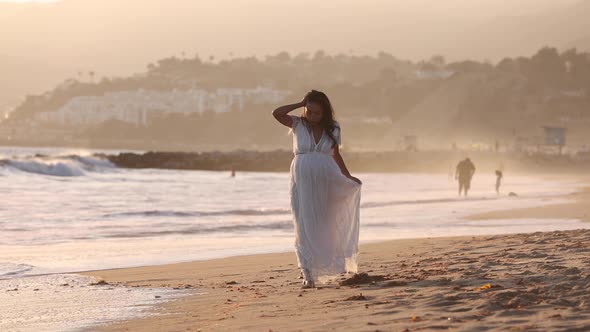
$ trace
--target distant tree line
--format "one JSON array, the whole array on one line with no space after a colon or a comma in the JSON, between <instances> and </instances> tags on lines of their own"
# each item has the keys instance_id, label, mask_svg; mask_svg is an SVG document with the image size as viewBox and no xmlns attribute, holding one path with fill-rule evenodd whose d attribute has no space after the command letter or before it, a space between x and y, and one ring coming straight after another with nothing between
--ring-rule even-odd
<instances>
[{"instance_id":1,"label":"distant tree line","mask_svg":"<svg viewBox=\"0 0 590 332\"><path fill-rule=\"evenodd\" d=\"M436 111L444 112L444 107L453 109L451 121L457 129L485 139L517 130L526 132L545 122L568 121L590 121L590 54L571 49L561 52L555 48L545 47L530 57L506 58L495 64L470 60L447 63L443 56L434 56L429 60L417 62L403 61L383 51L375 56L330 55L320 50L312 55L304 53L293 55L283 52L260 59L253 57L237 58L215 62L213 58L205 61L198 56L191 58L169 57L148 65L145 72L124 78L103 78L95 81L96 72L90 81L72 78L65 81L54 89L41 95L29 96L19 105L5 124L25 123L38 112L58 109L75 96L101 95L108 92L139 89L152 90L238 88L253 88L260 86L293 91L293 101L297 101L307 91L312 88L326 91L333 101L338 117L349 121L347 128L348 134L368 140L378 140L389 136L390 124L400 120L428 98L436 98L436 92L458 83L467 77L469 81L447 105ZM78 134L91 138L164 140L184 142L198 141L204 143L212 142L232 144L238 137L241 143L263 144L285 136L285 131L271 120L268 113L278 105L260 105L248 104L243 111L224 113L206 112L187 116L171 115L154 120L148 127L136 127L115 121L107 122ZM444 71L454 73L449 77L418 78L417 71L432 73Z\"/></svg>"}]
</instances>

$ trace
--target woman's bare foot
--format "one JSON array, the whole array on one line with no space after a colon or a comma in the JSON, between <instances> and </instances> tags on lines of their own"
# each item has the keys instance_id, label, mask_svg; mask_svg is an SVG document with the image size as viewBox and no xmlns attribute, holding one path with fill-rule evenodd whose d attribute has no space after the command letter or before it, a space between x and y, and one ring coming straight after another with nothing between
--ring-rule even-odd
<instances>
[{"instance_id":1,"label":"woman's bare foot","mask_svg":"<svg viewBox=\"0 0 590 332\"><path fill-rule=\"evenodd\" d=\"M306 289L315 288L315 283L312 281L308 280L304 280L302 284L302 289Z\"/></svg>"},{"instance_id":2,"label":"woman's bare foot","mask_svg":"<svg viewBox=\"0 0 590 332\"><path fill-rule=\"evenodd\" d=\"M315 288L315 283L312 279L310 272L306 269L302 269L301 271L303 279L302 288Z\"/></svg>"}]
</instances>

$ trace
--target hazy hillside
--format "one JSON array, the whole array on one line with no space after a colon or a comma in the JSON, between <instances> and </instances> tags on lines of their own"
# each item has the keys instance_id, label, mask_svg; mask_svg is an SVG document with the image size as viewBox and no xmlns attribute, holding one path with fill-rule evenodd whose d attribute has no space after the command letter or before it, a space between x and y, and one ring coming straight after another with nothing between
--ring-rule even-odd
<instances>
[{"instance_id":1,"label":"hazy hillside","mask_svg":"<svg viewBox=\"0 0 590 332\"><path fill-rule=\"evenodd\" d=\"M203 59L213 55L215 59L257 55L261 57L283 51L295 54L323 49L329 54L375 54L383 50L400 58L415 60L427 59L436 54L441 54L452 60L469 58L497 60L504 56L530 55L544 45L588 48L589 0L570 7L579 0L517 0L506 3L495 0L448 0L443 2L426 0L375 0L356 2L298 0L274 1L266 0L244 1L222 0L177 0L173 2L162 0L64 0L53 4L28 4L0 3L0 39L2 43L0 66L5 76L0 83L0 107L29 93L38 93L69 77L78 78L78 73L96 72L96 78L129 75L142 71L148 63L171 55L192 57L197 52Z\"/></svg>"},{"instance_id":2,"label":"hazy hillside","mask_svg":"<svg viewBox=\"0 0 590 332\"><path fill-rule=\"evenodd\" d=\"M449 138L456 127L455 119L460 111L460 106L465 102L469 95L468 91L472 88L477 81L482 79L483 75L476 73L469 73L465 74L460 74L455 77L449 79L427 96L417 105L408 111L395 125L395 131L401 133L408 135L418 135L423 136L427 134L434 140L439 139L442 137Z\"/></svg>"},{"instance_id":3,"label":"hazy hillside","mask_svg":"<svg viewBox=\"0 0 590 332\"><path fill-rule=\"evenodd\" d=\"M505 145L523 137L537 142L544 125L568 127L570 143L580 146L588 143L590 92L590 53L544 47L529 57L506 58L496 64L469 60L448 63L439 56L425 62L404 61L384 52L374 57L341 55L331 56L319 51L312 56L291 56L286 52L259 60L252 58L237 58L217 63L197 58L167 58L156 61L144 73L123 78L94 80L86 78L68 80L45 94L28 96L0 126L5 138L16 136L23 142L41 141L45 144L62 144L69 142L114 147L126 144L144 148L177 146L235 148L237 136L243 145L268 148L270 142L288 145L288 135L268 114L281 103L296 102L310 87L326 91L334 102L338 120L345 126L354 148L375 149L396 147L403 135L418 135L422 147L449 148L453 142L463 145L475 143L490 144L499 139ZM266 95L281 95L280 99L250 99L251 89L263 86ZM199 99L185 99L179 93L199 94ZM236 136L225 135L228 127ZM173 106L182 99L185 106Z\"/></svg>"}]
</instances>

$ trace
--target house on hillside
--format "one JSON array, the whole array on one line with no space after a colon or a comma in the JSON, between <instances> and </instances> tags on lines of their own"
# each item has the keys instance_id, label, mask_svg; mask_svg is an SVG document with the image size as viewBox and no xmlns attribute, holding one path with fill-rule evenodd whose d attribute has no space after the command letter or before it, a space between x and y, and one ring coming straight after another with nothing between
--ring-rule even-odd
<instances>
[{"instance_id":1,"label":"house on hillside","mask_svg":"<svg viewBox=\"0 0 590 332\"><path fill-rule=\"evenodd\" d=\"M419 70L415 71L415 77L420 80L430 80L445 79L451 77L455 72L430 63L424 63L420 66Z\"/></svg>"},{"instance_id":2,"label":"house on hillside","mask_svg":"<svg viewBox=\"0 0 590 332\"><path fill-rule=\"evenodd\" d=\"M95 125L111 120L116 120L139 126L144 126L148 125L152 117L165 115L169 113L184 114L202 113L206 111L221 113L235 110L242 111L246 103L261 104L276 104L284 100L291 93L288 91L276 90L268 88L259 87L255 89L223 88L211 91L194 88L187 90L157 91L140 89L136 90L110 92L96 96L78 96L71 99L63 106L54 111L37 113L36 121L67 125Z\"/></svg>"},{"instance_id":3,"label":"house on hillside","mask_svg":"<svg viewBox=\"0 0 590 332\"><path fill-rule=\"evenodd\" d=\"M415 74L416 78L420 80L431 80L442 79L446 79L452 76L454 73L453 71L445 70L434 70L430 71L424 70L419 70L415 72Z\"/></svg>"}]
</instances>

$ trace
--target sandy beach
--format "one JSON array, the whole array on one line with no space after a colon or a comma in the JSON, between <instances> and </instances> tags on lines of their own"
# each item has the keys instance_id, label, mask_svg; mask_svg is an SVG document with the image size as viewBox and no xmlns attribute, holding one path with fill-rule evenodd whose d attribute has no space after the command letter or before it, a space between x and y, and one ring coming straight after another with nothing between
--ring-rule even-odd
<instances>
[{"instance_id":1,"label":"sandy beach","mask_svg":"<svg viewBox=\"0 0 590 332\"><path fill-rule=\"evenodd\" d=\"M178 264L88 272L108 283L133 287L158 287L194 290L196 294L159 306L159 315L143 319L127 321L100 327L105 331L227 331L238 330L261 331L401 331L438 330L488 331L492 330L535 331L589 331L590 325L590 229L510 235L399 240L361 245L360 276L344 276L311 290L302 290L294 253L254 255ZM587 220L590 213L590 190L585 190L571 195L572 203L551 205L539 208L495 212L472 216L473 219L502 218L573 218Z\"/></svg>"},{"instance_id":2,"label":"sandy beach","mask_svg":"<svg viewBox=\"0 0 590 332\"><path fill-rule=\"evenodd\" d=\"M549 204L541 207L516 209L500 211L496 211L474 215L469 217L469 219L476 220L502 219L525 218L565 219L575 219L582 220L587 222L590 221L590 188L584 188L586 189L564 196L567 198L573 201L572 202L561 204Z\"/></svg>"}]
</instances>

